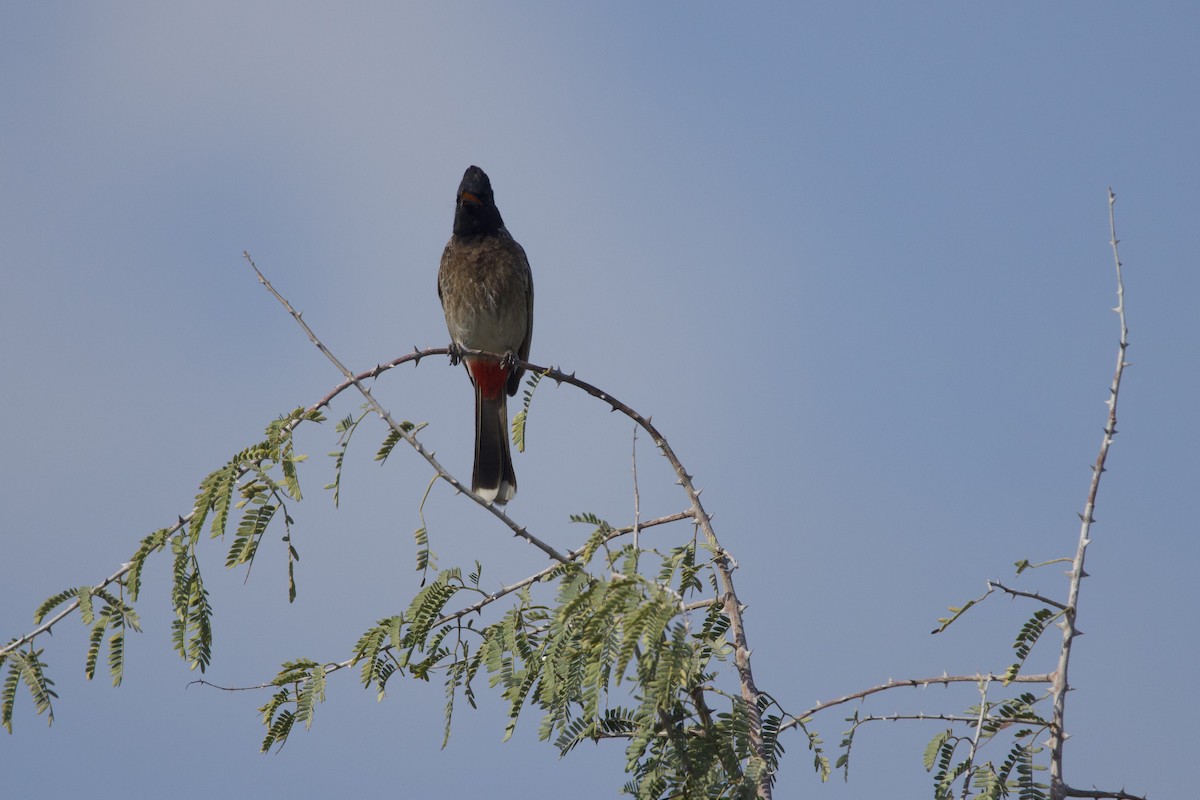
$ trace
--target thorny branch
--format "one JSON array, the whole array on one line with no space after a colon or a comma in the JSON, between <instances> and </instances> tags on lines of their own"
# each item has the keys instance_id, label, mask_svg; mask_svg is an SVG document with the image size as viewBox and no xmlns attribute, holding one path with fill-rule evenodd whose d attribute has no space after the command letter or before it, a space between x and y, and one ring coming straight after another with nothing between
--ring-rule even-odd
<instances>
[{"instance_id":1,"label":"thorny branch","mask_svg":"<svg viewBox=\"0 0 1200 800\"><path fill-rule=\"evenodd\" d=\"M985 673L966 675L944 675L933 677L909 679L890 679L885 683L816 704L801 713L792 715L790 720L781 726L781 731L801 724L817 713L826 709L863 699L871 695L899 688L927 688L932 685L940 684L946 686L952 683L975 683L995 681L1004 682L1004 675ZM1050 684L1053 680L1053 674L1018 674L1010 682ZM927 714L922 718L933 718Z\"/></svg>"},{"instance_id":2,"label":"thorny branch","mask_svg":"<svg viewBox=\"0 0 1200 800\"><path fill-rule=\"evenodd\" d=\"M1051 691L1053 702L1052 709L1050 783L1052 800L1061 800L1067 797L1129 797L1123 792L1094 792L1082 793L1066 784L1063 774L1063 744L1068 737L1065 726L1065 700L1070 687L1068 671L1073 643L1079 631L1076 625L1079 595L1082 579L1087 576L1084 564L1100 481L1111 444L1116 433L1117 405L1122 376L1127 363L1128 333L1125 314L1123 279L1116 232L1114 207L1117 195L1109 188L1108 199L1111 245L1116 271L1117 304L1114 308L1119 320L1119 339L1116 363L1107 401L1108 415L1100 448L1095 462L1084 509L1080 515L1081 525L1077 550L1072 564L1066 609L1061 625L1063 637L1055 678Z\"/></svg>"}]
</instances>

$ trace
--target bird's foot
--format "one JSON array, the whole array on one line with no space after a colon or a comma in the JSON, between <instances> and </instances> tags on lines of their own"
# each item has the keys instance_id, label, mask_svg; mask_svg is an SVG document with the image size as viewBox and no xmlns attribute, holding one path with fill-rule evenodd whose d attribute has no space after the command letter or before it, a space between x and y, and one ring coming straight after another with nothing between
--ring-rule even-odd
<instances>
[{"instance_id":1,"label":"bird's foot","mask_svg":"<svg viewBox=\"0 0 1200 800\"><path fill-rule=\"evenodd\" d=\"M451 366L456 366L461 362L463 355L463 348L458 342L451 342L448 349Z\"/></svg>"}]
</instances>

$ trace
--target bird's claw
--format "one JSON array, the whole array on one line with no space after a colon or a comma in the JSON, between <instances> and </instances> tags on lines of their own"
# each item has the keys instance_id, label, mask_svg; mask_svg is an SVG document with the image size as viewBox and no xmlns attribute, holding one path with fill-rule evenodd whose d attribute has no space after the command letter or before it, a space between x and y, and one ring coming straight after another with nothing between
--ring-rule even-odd
<instances>
[{"instance_id":1,"label":"bird's claw","mask_svg":"<svg viewBox=\"0 0 1200 800\"><path fill-rule=\"evenodd\" d=\"M458 342L451 342L448 349L451 366L456 366L461 362L463 355L463 348Z\"/></svg>"}]
</instances>

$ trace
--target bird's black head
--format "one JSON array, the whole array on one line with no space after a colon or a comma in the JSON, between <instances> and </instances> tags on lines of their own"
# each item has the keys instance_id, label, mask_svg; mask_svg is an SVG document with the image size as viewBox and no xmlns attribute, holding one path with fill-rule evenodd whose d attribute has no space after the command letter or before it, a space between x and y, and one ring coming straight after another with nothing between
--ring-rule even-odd
<instances>
[{"instance_id":1,"label":"bird's black head","mask_svg":"<svg viewBox=\"0 0 1200 800\"><path fill-rule=\"evenodd\" d=\"M470 166L466 171L458 189L453 231L457 237L474 237L485 236L497 233L503 228L503 221L494 201L493 191L488 176L478 166Z\"/></svg>"}]
</instances>

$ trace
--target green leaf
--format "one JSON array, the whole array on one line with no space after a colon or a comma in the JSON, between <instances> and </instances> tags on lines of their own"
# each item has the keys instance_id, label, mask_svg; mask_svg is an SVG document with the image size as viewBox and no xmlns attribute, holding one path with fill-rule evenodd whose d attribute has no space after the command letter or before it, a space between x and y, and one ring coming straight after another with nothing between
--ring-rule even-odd
<instances>
[{"instance_id":1,"label":"green leaf","mask_svg":"<svg viewBox=\"0 0 1200 800\"><path fill-rule=\"evenodd\" d=\"M525 452L525 437L528 415L536 388L540 381L548 372L530 373L526 383L527 387L524 393L522 407L520 411L515 415L511 424L512 442L519 452Z\"/></svg>"},{"instance_id":2,"label":"green leaf","mask_svg":"<svg viewBox=\"0 0 1200 800\"><path fill-rule=\"evenodd\" d=\"M952 734L952 731L948 729L940 732L933 737L927 745L924 751L923 758L923 763L927 772L932 771L937 760L938 756L946 742Z\"/></svg>"},{"instance_id":3,"label":"green leaf","mask_svg":"<svg viewBox=\"0 0 1200 800\"><path fill-rule=\"evenodd\" d=\"M975 605L979 600L973 599L964 604L962 607L950 607L947 609L951 612L951 616L938 619L939 626L930 632L933 634L942 632L963 615L968 610Z\"/></svg>"},{"instance_id":4,"label":"green leaf","mask_svg":"<svg viewBox=\"0 0 1200 800\"><path fill-rule=\"evenodd\" d=\"M130 560L131 569L123 579L123 584L129 591L131 601L137 601L140 592L141 580L141 573L146 560L151 553L163 550L168 542L170 535L170 529L163 528L153 532L142 539L138 549Z\"/></svg>"},{"instance_id":5,"label":"green leaf","mask_svg":"<svg viewBox=\"0 0 1200 800\"><path fill-rule=\"evenodd\" d=\"M34 617L34 623L38 624L42 623L46 616L57 607L67 600L77 596L80 588L70 588L52 596L44 601L35 612Z\"/></svg>"},{"instance_id":6,"label":"green leaf","mask_svg":"<svg viewBox=\"0 0 1200 800\"><path fill-rule=\"evenodd\" d=\"M47 677L44 671L47 664L41 660L42 650L35 650L31 648L27 651L13 651L7 654L9 672L0 695L0 721L5 729L12 733L12 712L18 683L23 681L28 688L38 714L46 713L48 724L52 725L54 718L52 700L58 697L52 688L54 682Z\"/></svg>"},{"instance_id":7,"label":"green leaf","mask_svg":"<svg viewBox=\"0 0 1200 800\"><path fill-rule=\"evenodd\" d=\"M400 442L403 438L400 432L393 429L389 429L382 444L377 452L374 460L384 463L390 455L396 444ZM419 427L411 422L407 421L398 422L400 428L406 433L411 433Z\"/></svg>"},{"instance_id":8,"label":"green leaf","mask_svg":"<svg viewBox=\"0 0 1200 800\"><path fill-rule=\"evenodd\" d=\"M312 722L315 715L315 706L325 701L326 673L324 667L318 665L312 668L297 695L295 718L304 722L306 730L311 728Z\"/></svg>"}]
</instances>

